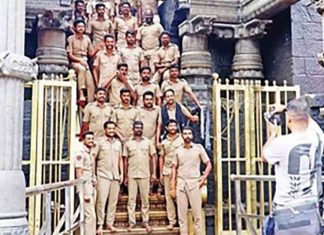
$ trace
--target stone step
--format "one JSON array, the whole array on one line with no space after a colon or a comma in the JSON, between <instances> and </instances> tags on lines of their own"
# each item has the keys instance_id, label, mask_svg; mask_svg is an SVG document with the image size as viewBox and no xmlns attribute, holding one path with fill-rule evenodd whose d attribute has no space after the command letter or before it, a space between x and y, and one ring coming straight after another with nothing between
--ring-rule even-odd
<instances>
[{"instance_id":1,"label":"stone step","mask_svg":"<svg viewBox=\"0 0 324 235\"><path fill-rule=\"evenodd\" d=\"M104 233L105 235L110 234L118 235L119 234L138 235L146 235L148 234L145 229L140 227L141 226L136 226L131 232L127 231L127 228L117 228L117 232L113 232L113 233L106 230L104 230ZM153 231L149 234L164 235L175 235L179 234L179 228L177 228L175 227L172 231L166 230L168 229L164 226L162 227L153 227Z\"/></svg>"},{"instance_id":2,"label":"stone step","mask_svg":"<svg viewBox=\"0 0 324 235\"><path fill-rule=\"evenodd\" d=\"M166 209L166 205L165 198L162 194L161 196L151 196L149 197L150 205L150 211L165 211ZM120 196L117 206L117 212L127 212L127 210L128 196L122 196L121 198ZM140 211L141 205L140 197L138 197L137 200L136 207L136 211Z\"/></svg>"}]
</instances>

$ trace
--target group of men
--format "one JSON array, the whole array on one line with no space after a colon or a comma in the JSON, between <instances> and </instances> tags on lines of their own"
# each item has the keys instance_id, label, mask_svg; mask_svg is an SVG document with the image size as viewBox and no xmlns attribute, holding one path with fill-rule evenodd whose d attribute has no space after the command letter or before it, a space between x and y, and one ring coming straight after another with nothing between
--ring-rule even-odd
<instances>
[{"instance_id":1,"label":"group of men","mask_svg":"<svg viewBox=\"0 0 324 235\"><path fill-rule=\"evenodd\" d=\"M138 190L141 198L142 224L148 233L152 231L149 221L149 196L156 184L159 193L164 190L168 220L168 229L173 230L174 226L179 222L181 234L188 234L187 219L189 203L192 209L196 234L202 234L201 207L201 194L200 189L206 181L207 177L211 170L211 164L203 146L193 143L193 131L188 125L189 121L198 123L199 117L193 114L182 104L185 92L199 108L200 103L185 80L180 78L179 60L180 56L179 48L170 42L170 34L164 31L159 22L156 0L120 1L89 1L86 6L84 1L76 0L73 15L73 34L68 38L67 49L72 68L76 71L78 87L78 102L84 112L80 136L81 142L75 158L76 176L85 179L84 191L85 216L86 234L102 234L104 227L112 232L116 231L114 224L117 203L120 193L128 190L128 202L127 207L129 219L128 231L132 231L136 224L135 211ZM200 166L201 160L206 166L204 174L200 175Z\"/></svg>"}]
</instances>

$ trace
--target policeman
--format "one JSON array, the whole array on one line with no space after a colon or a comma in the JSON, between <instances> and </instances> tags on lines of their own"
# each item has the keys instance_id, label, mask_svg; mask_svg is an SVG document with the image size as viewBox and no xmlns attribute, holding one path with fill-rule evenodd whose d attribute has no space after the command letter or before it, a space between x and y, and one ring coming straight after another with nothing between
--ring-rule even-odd
<instances>
[{"instance_id":1,"label":"policeman","mask_svg":"<svg viewBox=\"0 0 324 235\"><path fill-rule=\"evenodd\" d=\"M74 160L75 169L76 173L76 177L79 179L84 179L85 181L83 189L83 198L80 198L80 200L84 200L85 228L85 234L90 235L96 235L96 219L94 201L94 186L96 183L94 176L94 163L92 158L90 154L91 149L94 143L94 133L89 131L84 133L82 142ZM77 191L80 192L80 188L77 188Z\"/></svg>"},{"instance_id":2,"label":"policeman","mask_svg":"<svg viewBox=\"0 0 324 235\"><path fill-rule=\"evenodd\" d=\"M123 155L125 158L125 184L128 185L129 196L128 201L128 206L127 206L129 217L129 225L128 232L132 231L136 224L135 211L138 188L141 198L141 207L143 226L149 234L153 230L149 225L149 199L150 177L150 158L152 158L153 168L153 172L151 176L151 181L156 181L156 164L157 160L156 151L154 145L147 139L142 136L143 132L143 123L140 121L135 121L133 125L133 138L126 142L123 151Z\"/></svg>"},{"instance_id":3,"label":"policeman","mask_svg":"<svg viewBox=\"0 0 324 235\"><path fill-rule=\"evenodd\" d=\"M96 207L97 217L97 222L98 226L97 233L102 234L103 223L105 214L104 212L107 200L108 198L107 214L106 212L107 217L106 221L107 227L111 232L115 232L116 228L113 226L114 222L116 209L120 187L120 185L123 181L123 167L122 150L122 146L119 140L115 138L115 132L116 124L111 121L106 121L103 126L105 131L106 136L99 139L96 143L94 151L94 157L96 160L97 166L96 170L98 183L97 192L97 203Z\"/></svg>"},{"instance_id":4,"label":"policeman","mask_svg":"<svg viewBox=\"0 0 324 235\"><path fill-rule=\"evenodd\" d=\"M202 145L193 143L193 131L191 127L186 126L183 129L182 137L184 141L184 145L178 148L175 153L172 171L172 185L176 180L176 197L180 230L180 235L188 235L188 229L187 221L188 215L188 206L190 202L194 222L195 232L196 235L202 234L202 227L201 206L202 202L200 189L204 184L212 168L211 164L206 152L202 146ZM200 174L200 166L201 160L206 166L205 171L202 178Z\"/></svg>"},{"instance_id":5,"label":"policeman","mask_svg":"<svg viewBox=\"0 0 324 235\"><path fill-rule=\"evenodd\" d=\"M161 146L160 157L159 161L160 177L160 182L164 185L164 189L166 201L167 217L168 215L169 224L167 227L168 230L172 230L177 221L176 220L176 214L175 205L170 193L170 185L172 169L172 165L175 157L175 152L179 147L183 145L183 140L180 134L177 132L178 128L178 124L176 120L170 119L167 125L167 133L166 138L162 141Z\"/></svg>"}]
</instances>

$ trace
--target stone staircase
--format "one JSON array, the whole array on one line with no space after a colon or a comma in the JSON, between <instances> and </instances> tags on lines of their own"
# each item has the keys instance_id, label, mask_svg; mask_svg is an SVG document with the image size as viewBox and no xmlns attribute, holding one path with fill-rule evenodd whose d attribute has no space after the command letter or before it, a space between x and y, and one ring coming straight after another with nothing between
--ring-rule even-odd
<instances>
[{"instance_id":1,"label":"stone staircase","mask_svg":"<svg viewBox=\"0 0 324 235\"><path fill-rule=\"evenodd\" d=\"M158 197L156 196L150 196L149 201L150 199L150 224L154 230L150 234L168 235L179 234L179 228L175 227L172 231L167 230L166 227L168 225L168 221L167 217L165 197L163 196ZM115 225L117 228L117 232L112 233L106 230L105 229L104 234L124 234L133 235L148 234L145 229L141 227L142 224L140 208L141 203L139 197L137 198L136 215L137 225L132 232L127 231L128 224L128 220L127 205L128 196L122 196L119 200L117 207L116 217L115 221Z\"/></svg>"}]
</instances>

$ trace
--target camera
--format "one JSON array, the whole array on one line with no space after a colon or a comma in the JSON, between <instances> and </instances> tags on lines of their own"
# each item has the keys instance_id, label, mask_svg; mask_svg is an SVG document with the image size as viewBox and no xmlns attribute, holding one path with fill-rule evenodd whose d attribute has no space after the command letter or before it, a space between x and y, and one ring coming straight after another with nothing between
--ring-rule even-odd
<instances>
[{"instance_id":1,"label":"camera","mask_svg":"<svg viewBox=\"0 0 324 235\"><path fill-rule=\"evenodd\" d=\"M264 115L265 120L269 122L274 125L279 126L283 124L285 120L285 110L282 112L277 112L274 107L273 106L269 108L269 112L265 112Z\"/></svg>"}]
</instances>

